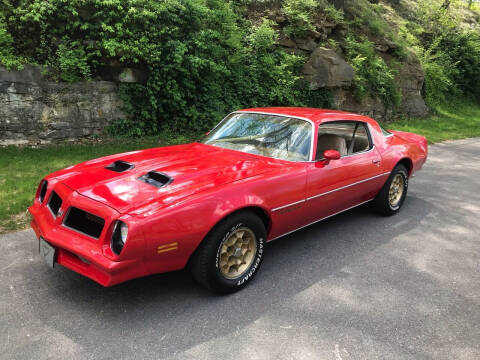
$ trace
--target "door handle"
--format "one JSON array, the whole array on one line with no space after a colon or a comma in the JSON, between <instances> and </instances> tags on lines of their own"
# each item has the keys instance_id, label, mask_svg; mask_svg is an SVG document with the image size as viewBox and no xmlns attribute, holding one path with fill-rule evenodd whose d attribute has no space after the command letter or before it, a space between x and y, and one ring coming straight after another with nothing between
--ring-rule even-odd
<instances>
[{"instance_id":1,"label":"door handle","mask_svg":"<svg viewBox=\"0 0 480 360\"><path fill-rule=\"evenodd\" d=\"M373 162L371 163L375 164L379 164L381 160L379 159L375 159L371 161Z\"/></svg>"}]
</instances>

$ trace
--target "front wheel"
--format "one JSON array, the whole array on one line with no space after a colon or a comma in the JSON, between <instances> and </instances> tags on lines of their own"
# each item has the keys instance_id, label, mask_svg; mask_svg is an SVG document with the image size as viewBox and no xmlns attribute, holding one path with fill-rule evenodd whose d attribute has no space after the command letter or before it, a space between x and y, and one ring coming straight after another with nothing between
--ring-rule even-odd
<instances>
[{"instance_id":1,"label":"front wheel","mask_svg":"<svg viewBox=\"0 0 480 360\"><path fill-rule=\"evenodd\" d=\"M231 293L239 290L249 283L258 270L264 255L266 232L263 222L255 214L248 212L242 212L233 215L220 223L207 235L195 253L190 263L190 269L194 278L202 285L211 290L221 293Z\"/></svg>"},{"instance_id":2,"label":"front wheel","mask_svg":"<svg viewBox=\"0 0 480 360\"><path fill-rule=\"evenodd\" d=\"M396 214L402 206L406 198L408 187L408 172L405 166L400 164L395 167L387 181L381 190L377 195L373 202L374 208L380 214L388 216Z\"/></svg>"}]
</instances>

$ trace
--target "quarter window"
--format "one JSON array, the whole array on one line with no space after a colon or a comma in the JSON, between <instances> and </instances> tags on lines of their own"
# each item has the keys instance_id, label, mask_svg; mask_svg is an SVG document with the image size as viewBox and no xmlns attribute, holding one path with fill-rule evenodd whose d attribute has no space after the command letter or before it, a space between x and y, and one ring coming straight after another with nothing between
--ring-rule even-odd
<instances>
[{"instance_id":1,"label":"quarter window","mask_svg":"<svg viewBox=\"0 0 480 360\"><path fill-rule=\"evenodd\" d=\"M346 156L366 151L371 148L371 143L366 124L354 121L346 121L344 122L331 122L320 125L318 129L318 138L316 156L317 160L323 159L323 153L327 150L336 150L340 152L341 156Z\"/></svg>"},{"instance_id":2,"label":"quarter window","mask_svg":"<svg viewBox=\"0 0 480 360\"><path fill-rule=\"evenodd\" d=\"M389 136L393 135L392 133L385 129L381 126L380 127L380 128L384 136Z\"/></svg>"}]
</instances>

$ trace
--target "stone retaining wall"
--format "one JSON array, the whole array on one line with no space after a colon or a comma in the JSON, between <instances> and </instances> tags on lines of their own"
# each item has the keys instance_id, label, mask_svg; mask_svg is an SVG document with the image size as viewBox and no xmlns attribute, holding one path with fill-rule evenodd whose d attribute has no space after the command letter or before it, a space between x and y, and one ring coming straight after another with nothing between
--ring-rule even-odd
<instances>
[{"instance_id":1,"label":"stone retaining wall","mask_svg":"<svg viewBox=\"0 0 480 360\"><path fill-rule=\"evenodd\" d=\"M45 81L40 68L32 66L27 66L21 71L10 71L0 68L0 145L35 143L47 143L65 139L76 138L100 133L104 127L114 120L122 117L121 103L117 95L117 86L116 82L100 81L90 81L71 84Z\"/></svg>"}]
</instances>

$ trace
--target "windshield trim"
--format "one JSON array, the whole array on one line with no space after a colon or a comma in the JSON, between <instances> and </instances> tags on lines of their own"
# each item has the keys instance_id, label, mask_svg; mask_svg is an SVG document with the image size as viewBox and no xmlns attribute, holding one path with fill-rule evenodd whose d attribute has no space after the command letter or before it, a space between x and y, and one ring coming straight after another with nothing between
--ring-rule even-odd
<instances>
[{"instance_id":1,"label":"windshield trim","mask_svg":"<svg viewBox=\"0 0 480 360\"><path fill-rule=\"evenodd\" d=\"M276 159L278 160L289 161L298 163L303 162L311 162L313 156L314 138L314 134L315 126L313 121L307 118L292 115L280 114L272 112L250 111L243 111L235 111L230 113L226 116L213 128L209 132L209 133L215 130L219 126L228 118L234 114L251 114L270 115L283 117L302 120L310 123L311 127L311 141L309 155L309 160L304 160L298 161L282 159ZM244 151L236 150L242 152ZM267 158L273 158L269 157Z\"/></svg>"}]
</instances>

